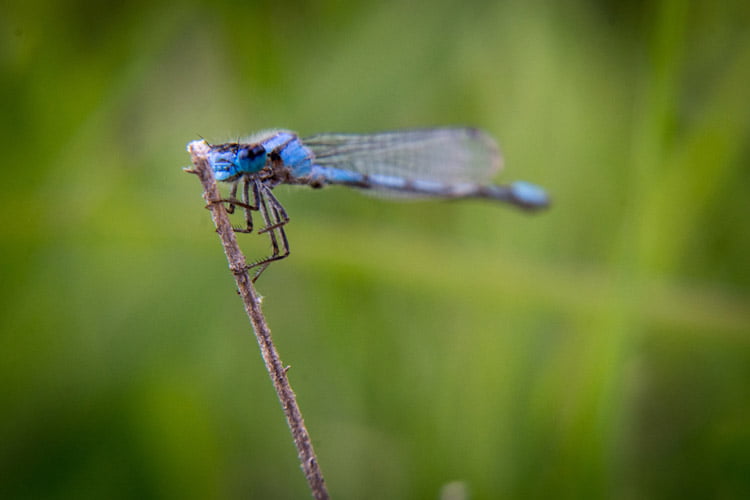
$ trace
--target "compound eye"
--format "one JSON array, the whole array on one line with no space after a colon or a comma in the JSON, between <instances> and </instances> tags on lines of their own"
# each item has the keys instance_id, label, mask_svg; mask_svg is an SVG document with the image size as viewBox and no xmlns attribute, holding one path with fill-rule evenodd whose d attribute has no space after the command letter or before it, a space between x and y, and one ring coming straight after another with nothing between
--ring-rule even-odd
<instances>
[{"instance_id":1,"label":"compound eye","mask_svg":"<svg viewBox=\"0 0 750 500\"><path fill-rule=\"evenodd\" d=\"M241 148L238 154L238 159L240 162L247 161L252 161L260 156L265 155L265 149L260 145L253 145L255 146Z\"/></svg>"}]
</instances>

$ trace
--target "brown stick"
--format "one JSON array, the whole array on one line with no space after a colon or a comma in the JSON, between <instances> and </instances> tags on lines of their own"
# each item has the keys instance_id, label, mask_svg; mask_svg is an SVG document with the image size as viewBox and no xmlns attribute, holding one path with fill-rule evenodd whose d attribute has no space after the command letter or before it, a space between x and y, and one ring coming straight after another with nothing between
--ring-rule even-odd
<instances>
[{"instance_id":1,"label":"brown stick","mask_svg":"<svg viewBox=\"0 0 750 500\"><path fill-rule=\"evenodd\" d=\"M280 359L272 340L270 330L263 315L259 298L248 273L246 260L237 243L236 238L223 203L216 201L221 199L212 170L208 164L207 155L210 147L203 141L192 141L187 147L192 159L195 169L185 171L197 174L203 186L204 192L203 196L208 205L231 270L234 276L248 316L252 324L263 358L292 433L300 462L314 498L320 500L330 498L307 430L293 391L288 381L287 372Z\"/></svg>"}]
</instances>

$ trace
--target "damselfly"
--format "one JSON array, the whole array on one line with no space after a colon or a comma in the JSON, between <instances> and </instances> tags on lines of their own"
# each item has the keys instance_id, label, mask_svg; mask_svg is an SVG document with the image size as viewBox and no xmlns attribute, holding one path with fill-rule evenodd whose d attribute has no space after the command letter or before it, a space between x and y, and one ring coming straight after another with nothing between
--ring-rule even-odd
<instances>
[{"instance_id":1,"label":"damselfly","mask_svg":"<svg viewBox=\"0 0 750 500\"><path fill-rule=\"evenodd\" d=\"M503 202L528 211L534 211L548 206L549 200L543 189L527 182L494 185L486 183L502 166L502 157L494 140L480 130L469 128L437 128L396 131L370 134L321 134L303 138L288 130L273 130L261 132L239 142L209 145L208 159L216 179L232 184L227 204L229 213L240 207L244 210L245 227L234 229L240 232L253 232L252 212L259 211L265 224L258 232L270 235L272 254L250 264L247 268L256 268L253 281L273 262L289 256L289 246L284 228L290 217L271 189L280 184L307 185L316 188L332 185L342 185L366 190L370 193L404 197L463 198L480 198Z\"/></svg>"}]
</instances>

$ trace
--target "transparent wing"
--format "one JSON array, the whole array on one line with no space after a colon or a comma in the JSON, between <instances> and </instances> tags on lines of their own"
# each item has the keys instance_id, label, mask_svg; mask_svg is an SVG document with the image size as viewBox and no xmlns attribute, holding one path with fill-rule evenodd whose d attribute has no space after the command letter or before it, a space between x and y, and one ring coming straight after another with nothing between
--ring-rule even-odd
<instances>
[{"instance_id":1,"label":"transparent wing","mask_svg":"<svg viewBox=\"0 0 750 500\"><path fill-rule=\"evenodd\" d=\"M482 183L494 175L502 166L502 158L494 140L480 130L469 128L441 128L437 129L419 129L367 134L321 134L302 139L303 143L313 152L315 165L338 168L364 174L375 174L414 179L432 180L447 183L467 182Z\"/></svg>"}]
</instances>

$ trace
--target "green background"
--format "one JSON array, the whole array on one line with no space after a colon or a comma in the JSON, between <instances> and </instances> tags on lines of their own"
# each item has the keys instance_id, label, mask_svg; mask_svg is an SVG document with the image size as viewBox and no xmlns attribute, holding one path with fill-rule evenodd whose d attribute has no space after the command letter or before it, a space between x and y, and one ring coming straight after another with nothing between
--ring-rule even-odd
<instances>
[{"instance_id":1,"label":"green background","mask_svg":"<svg viewBox=\"0 0 750 500\"><path fill-rule=\"evenodd\" d=\"M296 392L334 499L450 498L749 498L750 489L750 4L746 1L565 2L543 1L475 2L436 0L428 2L3 2L0 24L0 129L2 133L0 339L0 498L305 498L309 495L289 435L194 176L180 170L190 162L184 145L200 136L219 143L266 128L286 127L305 135L325 131L365 132L406 127L463 124L481 127L499 139L507 168L495 181L523 179L545 186L554 198L554 208L535 217L482 202L392 203L342 189L277 188L290 216L291 257L270 267L258 283L269 323ZM250 258L267 253L267 239L243 235L241 241Z\"/></svg>"}]
</instances>

